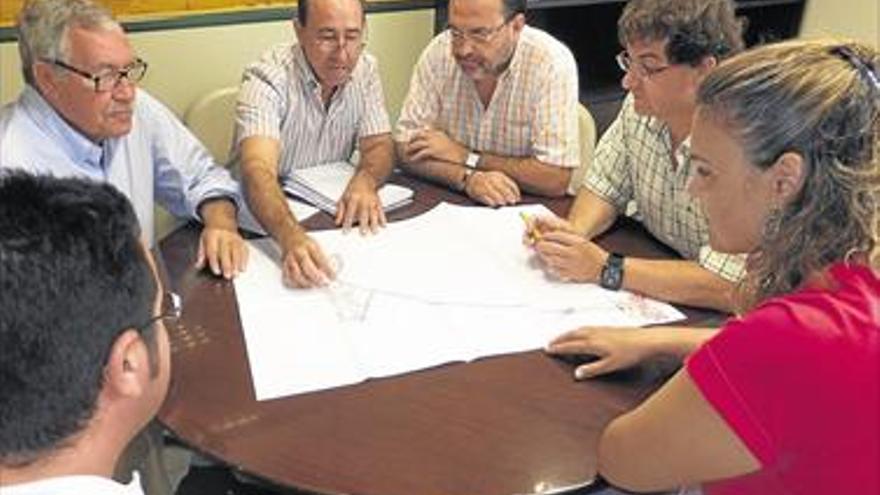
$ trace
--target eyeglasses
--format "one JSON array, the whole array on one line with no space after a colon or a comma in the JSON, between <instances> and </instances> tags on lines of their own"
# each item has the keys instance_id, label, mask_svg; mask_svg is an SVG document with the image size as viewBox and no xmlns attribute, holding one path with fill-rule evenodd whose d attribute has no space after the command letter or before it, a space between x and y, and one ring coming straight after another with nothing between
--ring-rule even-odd
<instances>
[{"instance_id":1,"label":"eyeglasses","mask_svg":"<svg viewBox=\"0 0 880 495\"><path fill-rule=\"evenodd\" d=\"M636 76L646 78L650 78L672 67L672 64L668 64L664 66L656 67L651 67L640 61L633 61L627 52L624 51L617 54L615 58L620 69L627 73L631 73Z\"/></svg>"},{"instance_id":2,"label":"eyeglasses","mask_svg":"<svg viewBox=\"0 0 880 495\"><path fill-rule=\"evenodd\" d=\"M329 33L320 33L316 38L316 44L320 50L328 53L337 51L341 49L349 53L356 53L363 49L366 45L364 33L360 32L355 33L349 32L343 34Z\"/></svg>"},{"instance_id":3,"label":"eyeglasses","mask_svg":"<svg viewBox=\"0 0 880 495\"><path fill-rule=\"evenodd\" d=\"M485 44L489 43L496 34L509 23L512 18L507 18L499 25L492 28L476 28L468 30L463 30L453 26L448 26L447 29L449 30L453 43L460 43L466 40L479 45Z\"/></svg>"},{"instance_id":4,"label":"eyeglasses","mask_svg":"<svg viewBox=\"0 0 880 495\"><path fill-rule=\"evenodd\" d=\"M173 325L179 320L182 312L182 299L178 294L171 292L165 292L163 295L162 304L160 314L152 317L143 324L138 327L143 330L149 328L160 320L166 320Z\"/></svg>"},{"instance_id":5,"label":"eyeglasses","mask_svg":"<svg viewBox=\"0 0 880 495\"><path fill-rule=\"evenodd\" d=\"M58 59L48 59L44 61L74 73L93 82L95 92L104 92L111 91L117 87L121 82L124 79L133 84L142 80L147 70L148 64L140 58L136 58L134 62L121 69L107 69L95 74L83 70L72 66Z\"/></svg>"}]
</instances>

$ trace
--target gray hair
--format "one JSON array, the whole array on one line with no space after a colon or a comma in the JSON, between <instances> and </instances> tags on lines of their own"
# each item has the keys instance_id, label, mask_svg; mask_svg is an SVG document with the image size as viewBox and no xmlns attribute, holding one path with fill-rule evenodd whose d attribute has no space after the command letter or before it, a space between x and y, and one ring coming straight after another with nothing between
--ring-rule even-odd
<instances>
[{"instance_id":1,"label":"gray hair","mask_svg":"<svg viewBox=\"0 0 880 495\"><path fill-rule=\"evenodd\" d=\"M35 87L33 64L41 60L66 59L69 54L67 35L69 28L73 26L88 29L109 29L118 26L111 13L104 7L89 0L28 0L24 6L18 17L17 29L19 50L24 81Z\"/></svg>"}]
</instances>

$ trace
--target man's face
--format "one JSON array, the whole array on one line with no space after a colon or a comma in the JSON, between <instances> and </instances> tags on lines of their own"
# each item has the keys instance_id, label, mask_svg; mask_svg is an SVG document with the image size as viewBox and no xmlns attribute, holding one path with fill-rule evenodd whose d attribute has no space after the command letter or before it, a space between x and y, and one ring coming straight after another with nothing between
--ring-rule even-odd
<instances>
[{"instance_id":1,"label":"man's face","mask_svg":"<svg viewBox=\"0 0 880 495\"><path fill-rule=\"evenodd\" d=\"M521 13L510 19L505 19L501 0L455 0L450 2L449 21L449 28L452 39L452 55L464 73L473 80L477 82L498 76L506 67L514 53L517 41L525 22Z\"/></svg>"},{"instance_id":2,"label":"man's face","mask_svg":"<svg viewBox=\"0 0 880 495\"><path fill-rule=\"evenodd\" d=\"M634 108L639 115L652 116L664 120L684 112L692 112L696 97L696 91L704 74L700 69L686 64L671 64L666 55L666 41L650 41L638 40L626 44L625 56L629 63L629 69L623 77L622 86L634 96Z\"/></svg>"},{"instance_id":3,"label":"man's face","mask_svg":"<svg viewBox=\"0 0 880 495\"><path fill-rule=\"evenodd\" d=\"M93 141L98 142L106 138L123 136L131 131L136 89L135 84L124 78L107 91L96 91L94 81L72 71L40 61L35 67L37 84L49 103L73 126ZM68 50L68 59L61 61L83 72L96 75L125 69L135 62L135 56L124 32L118 26L108 29L87 30L79 27L71 27L67 32Z\"/></svg>"},{"instance_id":4,"label":"man's face","mask_svg":"<svg viewBox=\"0 0 880 495\"><path fill-rule=\"evenodd\" d=\"M314 0L309 3L309 9L305 25L295 22L296 33L307 59L320 83L326 89L338 87L348 80L359 59L363 46L365 33L364 18L360 3L356 0Z\"/></svg>"}]
</instances>

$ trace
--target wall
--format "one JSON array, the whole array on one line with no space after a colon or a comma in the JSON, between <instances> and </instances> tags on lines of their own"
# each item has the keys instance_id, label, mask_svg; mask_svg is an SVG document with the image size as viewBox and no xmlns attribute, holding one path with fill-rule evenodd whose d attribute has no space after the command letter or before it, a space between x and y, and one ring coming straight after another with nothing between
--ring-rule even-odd
<instances>
[{"instance_id":1,"label":"wall","mask_svg":"<svg viewBox=\"0 0 880 495\"><path fill-rule=\"evenodd\" d=\"M874 46L880 48L880 8L877 0L808 0L802 25L801 36L808 37L831 36L853 38Z\"/></svg>"},{"instance_id":2,"label":"wall","mask_svg":"<svg viewBox=\"0 0 880 495\"><path fill-rule=\"evenodd\" d=\"M200 96L215 88L237 84L244 66L259 57L262 52L273 44L294 39L291 21L268 22L160 31L138 32L129 35L137 54L149 62L149 71L141 85L160 99L180 115ZM412 69L420 53L432 36L434 18L433 9L416 10L368 14L368 50L378 57L389 113L394 122L407 90ZM13 41L0 44L0 105L15 98L21 90L22 84L17 46Z\"/></svg>"}]
</instances>

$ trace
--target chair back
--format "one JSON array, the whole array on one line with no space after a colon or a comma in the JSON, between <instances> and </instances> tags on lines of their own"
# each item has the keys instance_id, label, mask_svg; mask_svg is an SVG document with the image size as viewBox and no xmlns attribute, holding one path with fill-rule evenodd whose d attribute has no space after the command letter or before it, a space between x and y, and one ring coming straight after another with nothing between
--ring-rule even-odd
<instances>
[{"instance_id":1,"label":"chair back","mask_svg":"<svg viewBox=\"0 0 880 495\"><path fill-rule=\"evenodd\" d=\"M582 104L578 104L578 120L580 147L580 166L573 171L568 188L568 194L575 195L580 187L584 177L592 162L594 152L597 139L597 131L595 121L588 109Z\"/></svg>"}]
</instances>

